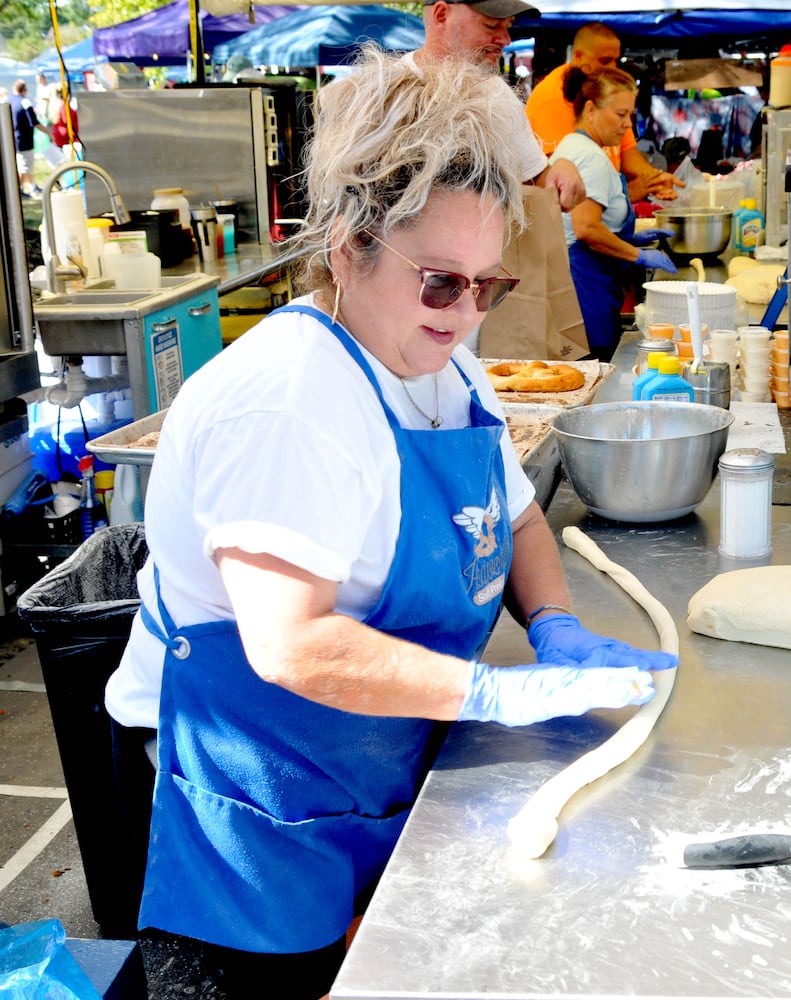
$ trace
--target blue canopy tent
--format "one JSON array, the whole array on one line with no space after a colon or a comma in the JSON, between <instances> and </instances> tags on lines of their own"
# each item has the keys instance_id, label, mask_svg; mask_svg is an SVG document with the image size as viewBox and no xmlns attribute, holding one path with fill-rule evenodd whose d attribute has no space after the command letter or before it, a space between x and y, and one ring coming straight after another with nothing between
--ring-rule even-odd
<instances>
[{"instance_id":1,"label":"blue canopy tent","mask_svg":"<svg viewBox=\"0 0 791 1000\"><path fill-rule=\"evenodd\" d=\"M129 61L141 66L179 65L187 62L192 50L190 0L174 0L171 3L138 17L111 27L96 30L94 34L94 50L97 56L103 56L112 61ZM210 56L216 46L250 30L251 26L250 15L242 11L222 16L214 16L203 10L198 10L202 41L202 50ZM263 26L299 8L293 6L267 5L252 7L253 25Z\"/></svg>"},{"instance_id":2,"label":"blue canopy tent","mask_svg":"<svg viewBox=\"0 0 791 1000\"><path fill-rule=\"evenodd\" d=\"M691 50L700 49L701 40L707 47L734 44L751 39L772 38L777 46L791 39L791 6L782 0L698 0L647 0L641 3L615 0L600 2L593 0L539 0L540 16L526 14L516 17L512 32L514 38L539 37L551 33L563 33L569 40L581 25L592 20L601 21L613 29L625 45L672 43Z\"/></svg>"},{"instance_id":3,"label":"blue canopy tent","mask_svg":"<svg viewBox=\"0 0 791 1000\"><path fill-rule=\"evenodd\" d=\"M388 50L410 51L420 47L424 40L423 20L407 12L376 5L333 5L302 10L283 17L273 24L251 30L216 48L212 56L215 63L226 63L233 54L245 55L255 66L310 67L322 65L340 65L354 57L364 42L371 40Z\"/></svg>"},{"instance_id":4,"label":"blue canopy tent","mask_svg":"<svg viewBox=\"0 0 791 1000\"><path fill-rule=\"evenodd\" d=\"M96 60L94 53L93 38L89 36L75 44L62 50L62 57L66 72L71 80L81 80L85 71L92 69ZM53 47L44 51L36 58L35 63L38 71L48 76L55 76L59 77L61 70L60 60L57 48Z\"/></svg>"}]
</instances>

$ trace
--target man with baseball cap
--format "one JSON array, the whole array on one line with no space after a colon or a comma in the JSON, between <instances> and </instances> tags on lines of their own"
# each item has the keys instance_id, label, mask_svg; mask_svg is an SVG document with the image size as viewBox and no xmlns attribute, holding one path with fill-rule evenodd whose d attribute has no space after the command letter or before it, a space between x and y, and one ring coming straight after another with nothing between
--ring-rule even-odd
<instances>
[{"instance_id":1,"label":"man with baseball cap","mask_svg":"<svg viewBox=\"0 0 791 1000\"><path fill-rule=\"evenodd\" d=\"M422 48L405 56L418 68L422 60L452 56L465 56L477 62L491 64L496 97L514 104L514 128L511 135L502 139L518 143L525 168L524 182L557 189L562 210L569 211L585 198L585 188L576 168L569 160L558 160L551 167L529 124L525 127L524 108L516 94L497 73L503 49L510 41L509 29L516 15L526 12L536 12L534 6L519 0L426 0L423 13L426 39Z\"/></svg>"}]
</instances>

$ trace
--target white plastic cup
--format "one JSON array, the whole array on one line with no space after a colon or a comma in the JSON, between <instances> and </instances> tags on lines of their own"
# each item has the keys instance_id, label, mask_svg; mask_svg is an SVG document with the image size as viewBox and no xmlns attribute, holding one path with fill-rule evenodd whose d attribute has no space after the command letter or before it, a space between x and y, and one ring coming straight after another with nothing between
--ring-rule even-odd
<instances>
[{"instance_id":1,"label":"white plastic cup","mask_svg":"<svg viewBox=\"0 0 791 1000\"><path fill-rule=\"evenodd\" d=\"M760 326L743 326L738 328L738 332L741 340L742 350L746 345L763 346L768 347L771 332L768 328Z\"/></svg>"},{"instance_id":2,"label":"white plastic cup","mask_svg":"<svg viewBox=\"0 0 791 1000\"><path fill-rule=\"evenodd\" d=\"M736 330L716 329L710 333L710 341L712 345L716 344L735 348L737 344L738 334Z\"/></svg>"}]
</instances>

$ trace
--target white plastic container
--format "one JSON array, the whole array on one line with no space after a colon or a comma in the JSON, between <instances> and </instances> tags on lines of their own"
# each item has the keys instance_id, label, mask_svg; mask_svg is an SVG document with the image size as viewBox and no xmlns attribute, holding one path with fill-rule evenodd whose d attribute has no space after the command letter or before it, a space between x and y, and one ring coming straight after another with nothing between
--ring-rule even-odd
<instances>
[{"instance_id":1,"label":"white plastic container","mask_svg":"<svg viewBox=\"0 0 791 1000\"><path fill-rule=\"evenodd\" d=\"M143 520L143 503L142 499L139 466L130 464L118 464L115 470L114 487L109 519L111 525L134 522Z\"/></svg>"},{"instance_id":2,"label":"white plastic container","mask_svg":"<svg viewBox=\"0 0 791 1000\"><path fill-rule=\"evenodd\" d=\"M181 188L161 188L153 190L154 197L150 206L152 210L178 210L180 222L182 229L191 230L191 219L189 203Z\"/></svg>"},{"instance_id":3,"label":"white plastic container","mask_svg":"<svg viewBox=\"0 0 791 1000\"><path fill-rule=\"evenodd\" d=\"M94 278L99 276L99 269L90 241L82 192L72 189L52 191L51 196L52 222L54 231L55 250L63 263L70 257L81 259L87 271L87 277Z\"/></svg>"}]
</instances>

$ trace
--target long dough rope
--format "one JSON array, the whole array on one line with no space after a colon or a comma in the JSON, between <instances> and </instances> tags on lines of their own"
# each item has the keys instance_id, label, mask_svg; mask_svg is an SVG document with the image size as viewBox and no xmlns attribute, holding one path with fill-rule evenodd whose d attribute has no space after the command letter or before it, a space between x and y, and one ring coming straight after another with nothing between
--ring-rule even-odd
<instances>
[{"instance_id":1,"label":"long dough rope","mask_svg":"<svg viewBox=\"0 0 791 1000\"><path fill-rule=\"evenodd\" d=\"M580 757L538 789L508 825L508 836L521 855L531 858L541 857L556 837L558 830L557 818L568 801L580 790L629 758L646 741L669 698L675 682L676 668L654 673L655 696L647 703L604 743ZM590 562L594 567L607 574L647 612L657 631L661 650L678 656L679 638L674 621L665 607L653 597L632 573L609 559L596 544L574 526L563 529L563 542Z\"/></svg>"}]
</instances>

